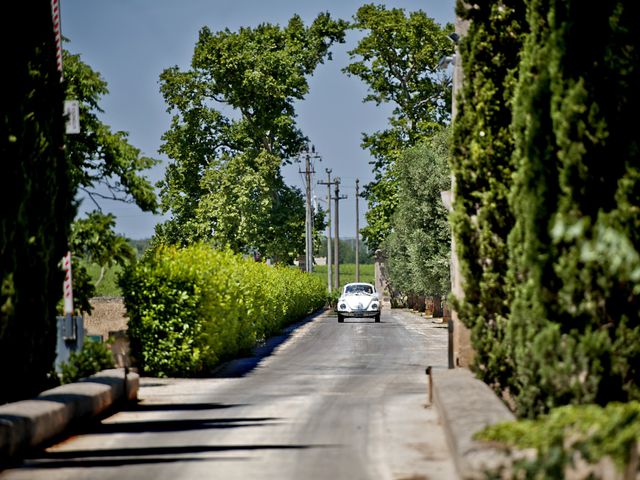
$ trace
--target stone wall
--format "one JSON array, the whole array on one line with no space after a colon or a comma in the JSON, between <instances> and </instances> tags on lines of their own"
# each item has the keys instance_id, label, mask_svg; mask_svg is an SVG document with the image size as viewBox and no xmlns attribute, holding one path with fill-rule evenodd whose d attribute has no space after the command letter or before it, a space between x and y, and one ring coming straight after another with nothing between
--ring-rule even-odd
<instances>
[{"instance_id":1,"label":"stone wall","mask_svg":"<svg viewBox=\"0 0 640 480\"><path fill-rule=\"evenodd\" d=\"M85 334L89 336L100 336L104 342L109 336L109 332L123 331L127 329L127 321L126 312L122 297L96 297L90 300L93 310L91 314L84 314L84 320Z\"/></svg>"},{"instance_id":2,"label":"stone wall","mask_svg":"<svg viewBox=\"0 0 640 480\"><path fill-rule=\"evenodd\" d=\"M126 333L128 320L122 297L95 297L89 301L93 308L93 312L89 315L85 313L84 320L85 336L99 337L104 341L110 340L110 346L117 367L131 366L129 356L129 345Z\"/></svg>"}]
</instances>

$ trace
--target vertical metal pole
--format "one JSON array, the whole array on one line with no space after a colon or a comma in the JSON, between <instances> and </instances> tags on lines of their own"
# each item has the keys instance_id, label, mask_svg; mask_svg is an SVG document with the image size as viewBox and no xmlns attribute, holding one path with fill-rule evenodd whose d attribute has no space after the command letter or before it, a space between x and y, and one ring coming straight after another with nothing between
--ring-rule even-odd
<instances>
[{"instance_id":1,"label":"vertical metal pole","mask_svg":"<svg viewBox=\"0 0 640 480\"><path fill-rule=\"evenodd\" d=\"M360 281L359 251L359 179L356 179L355 205L356 207L356 228L355 261L355 281L358 282Z\"/></svg>"},{"instance_id":2,"label":"vertical metal pole","mask_svg":"<svg viewBox=\"0 0 640 480\"><path fill-rule=\"evenodd\" d=\"M331 198L331 174L332 170L327 168L325 170L327 174L327 187L328 189L327 194L328 216L329 220L327 224L327 257L328 291L331 292L333 287L332 282L332 271L333 267L332 262L332 247L331 243L332 239L331 230L332 217Z\"/></svg>"},{"instance_id":3,"label":"vertical metal pole","mask_svg":"<svg viewBox=\"0 0 640 480\"><path fill-rule=\"evenodd\" d=\"M335 231L334 240L334 256L335 254L334 263L335 267L334 274L334 288L339 290L340 286L340 282L339 261L339 214L340 186L340 179L336 177L335 182L335 215L334 213L335 222L334 233Z\"/></svg>"},{"instance_id":4,"label":"vertical metal pole","mask_svg":"<svg viewBox=\"0 0 640 480\"><path fill-rule=\"evenodd\" d=\"M454 324L453 320L449 319L447 323L448 331L448 368L451 369L455 368L454 357L454 347L453 342L454 328Z\"/></svg>"}]
</instances>

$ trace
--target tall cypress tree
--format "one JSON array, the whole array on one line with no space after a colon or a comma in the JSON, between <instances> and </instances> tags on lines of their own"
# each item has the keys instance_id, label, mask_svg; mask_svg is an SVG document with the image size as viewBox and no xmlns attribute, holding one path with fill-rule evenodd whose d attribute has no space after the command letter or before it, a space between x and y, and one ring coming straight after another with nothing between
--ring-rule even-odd
<instances>
[{"instance_id":1,"label":"tall cypress tree","mask_svg":"<svg viewBox=\"0 0 640 480\"><path fill-rule=\"evenodd\" d=\"M585 8L583 1L530 0L528 14L531 31L526 41L515 102L515 128L517 173L512 201L517 223L510 239L512 263L511 271L517 285L508 329L516 372L516 397L519 413L531 416L566 403L622 401L640 398L640 199L640 138L634 125L640 103L640 30L637 24L640 9L634 1L596 2Z\"/></svg>"},{"instance_id":2,"label":"tall cypress tree","mask_svg":"<svg viewBox=\"0 0 640 480\"><path fill-rule=\"evenodd\" d=\"M462 90L458 97L459 108L454 124L454 141L452 165L455 181L455 202L452 222L463 283L464 297L457 299L456 306L461 319L472 332L472 342L476 354L474 363L477 374L498 390L503 390L511 377L511 365L503 342L512 294L512 288L506 275L508 258L507 238L515 222L507 204L511 183L513 142L510 128L512 120L511 101L516 83L518 62L525 26L524 18L525 6L523 0L486 1L474 1L472 7L460 1L457 8L458 16L469 21L469 32L461 39L460 50L464 74Z\"/></svg>"},{"instance_id":3,"label":"tall cypress tree","mask_svg":"<svg viewBox=\"0 0 640 480\"><path fill-rule=\"evenodd\" d=\"M0 403L30 397L47 386L55 358L56 336L56 305L61 298L63 277L59 264L66 249L69 226L73 218L73 190L69 178L69 169L63 148L64 123L63 116L63 87L56 64L56 51L50 1L10 2L3 10L5 23L13 25L11 31L3 29L3 45L7 46L3 60L5 85L0 96L0 109L2 121L0 140L0 156L3 160L5 185L0 191L1 214L0 219L0 375Z\"/></svg>"}]
</instances>

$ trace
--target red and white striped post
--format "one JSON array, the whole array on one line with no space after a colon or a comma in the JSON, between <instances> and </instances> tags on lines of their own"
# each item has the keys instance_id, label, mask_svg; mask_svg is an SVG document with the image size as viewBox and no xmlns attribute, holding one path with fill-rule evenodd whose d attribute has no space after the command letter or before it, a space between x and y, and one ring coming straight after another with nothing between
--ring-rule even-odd
<instances>
[{"instance_id":1,"label":"red and white striped post","mask_svg":"<svg viewBox=\"0 0 640 480\"><path fill-rule=\"evenodd\" d=\"M72 279L71 252L67 252L67 253L63 259L63 268L65 272L65 277L63 289L64 295L64 312L65 316L72 316L74 312L73 300Z\"/></svg>"},{"instance_id":2,"label":"red and white striped post","mask_svg":"<svg viewBox=\"0 0 640 480\"><path fill-rule=\"evenodd\" d=\"M52 16L55 37L56 45L56 58L58 71L60 72L61 82L62 80L63 73L62 60L62 41L61 34L60 17L59 0L51 0Z\"/></svg>"}]
</instances>

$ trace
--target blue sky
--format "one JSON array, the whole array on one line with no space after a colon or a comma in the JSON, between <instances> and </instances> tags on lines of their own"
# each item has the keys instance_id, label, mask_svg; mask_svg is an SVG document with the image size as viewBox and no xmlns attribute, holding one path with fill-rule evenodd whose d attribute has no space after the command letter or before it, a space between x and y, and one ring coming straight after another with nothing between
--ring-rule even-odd
<instances>
[{"instance_id":1,"label":"blue sky","mask_svg":"<svg viewBox=\"0 0 640 480\"><path fill-rule=\"evenodd\" d=\"M70 40L65 46L71 53L80 53L83 61L99 72L107 83L110 92L100 104L105 113L100 118L114 129L129 132L129 142L147 155L163 161L147 175L154 183L161 179L168 159L158 153L162 134L169 128L170 118L159 90L159 75L166 68L176 65L183 69L188 68L199 31L204 25L215 31L227 28L235 30L242 26L254 26L266 22L284 25L296 13L308 24L322 11L329 11L334 18L350 19L363 1L218 0L60 0L62 34ZM329 168L342 179L341 192L349 197L340 203L340 221L341 237L355 237L355 180L359 177L361 186L373 179L368 153L360 148L361 133L384 129L391 108L361 103L367 89L358 79L347 77L340 70L349 63L347 51L355 47L358 37L357 32L349 32L345 43L333 47L333 60L319 66L310 81L310 92L306 99L298 104L298 124L314 145L323 159L315 164L314 189L319 201L323 202L326 195L326 186L315 185L316 180L326 180L325 168ZM117 216L116 231L130 238L146 238L153 235L154 227L164 217L142 212L134 206L104 201L103 209ZM455 0L396 0L381 2L389 8L404 8L407 12L421 9L441 24L455 21ZM300 165L294 164L283 171L288 183L303 188L303 181L298 172ZM365 225L366 201L360 201L360 226ZM91 209L90 201L82 205Z\"/></svg>"}]
</instances>

